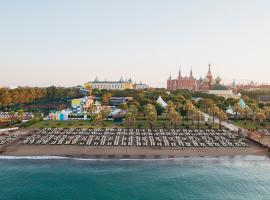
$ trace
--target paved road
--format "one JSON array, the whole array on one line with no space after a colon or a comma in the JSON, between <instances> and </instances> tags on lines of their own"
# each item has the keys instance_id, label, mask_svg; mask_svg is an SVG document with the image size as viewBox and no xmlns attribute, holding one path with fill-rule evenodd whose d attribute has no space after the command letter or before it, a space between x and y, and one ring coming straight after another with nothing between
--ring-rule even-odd
<instances>
[{"instance_id":1,"label":"paved road","mask_svg":"<svg viewBox=\"0 0 270 200\"><path fill-rule=\"evenodd\" d=\"M240 127L237 126L233 124L226 122L222 122L222 126L223 126L231 130L232 131L238 131ZM205 119L210 119L208 118L212 119L213 117L205 113L204 112ZM215 118L214 122L219 124L220 123L218 118ZM243 128L243 132L246 133L247 131L248 130L244 130Z\"/></svg>"}]
</instances>

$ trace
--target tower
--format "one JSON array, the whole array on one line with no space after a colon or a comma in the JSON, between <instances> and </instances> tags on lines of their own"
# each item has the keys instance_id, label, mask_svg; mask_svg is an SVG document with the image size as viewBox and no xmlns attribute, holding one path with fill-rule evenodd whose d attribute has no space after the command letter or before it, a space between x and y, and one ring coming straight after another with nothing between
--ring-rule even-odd
<instances>
[{"instance_id":1,"label":"tower","mask_svg":"<svg viewBox=\"0 0 270 200\"><path fill-rule=\"evenodd\" d=\"M172 79L171 74L170 75L167 81L167 89L170 90L172 89L171 86Z\"/></svg>"},{"instance_id":2,"label":"tower","mask_svg":"<svg viewBox=\"0 0 270 200\"><path fill-rule=\"evenodd\" d=\"M181 66L179 66L179 68L178 79L181 79L182 77L181 70Z\"/></svg>"},{"instance_id":3,"label":"tower","mask_svg":"<svg viewBox=\"0 0 270 200\"><path fill-rule=\"evenodd\" d=\"M207 65L209 66L208 70L207 77L210 81L211 83L213 76L212 75L211 68L211 64Z\"/></svg>"},{"instance_id":4,"label":"tower","mask_svg":"<svg viewBox=\"0 0 270 200\"><path fill-rule=\"evenodd\" d=\"M191 66L189 79L193 79L193 75L192 66Z\"/></svg>"}]
</instances>

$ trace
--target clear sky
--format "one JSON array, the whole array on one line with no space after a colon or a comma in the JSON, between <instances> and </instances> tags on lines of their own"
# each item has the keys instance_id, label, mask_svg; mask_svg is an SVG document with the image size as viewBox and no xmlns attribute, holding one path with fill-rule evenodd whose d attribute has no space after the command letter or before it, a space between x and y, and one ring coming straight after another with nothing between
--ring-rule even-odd
<instances>
[{"instance_id":1,"label":"clear sky","mask_svg":"<svg viewBox=\"0 0 270 200\"><path fill-rule=\"evenodd\" d=\"M183 73L188 73L191 64L196 78L206 75L208 63L212 64L213 75L220 75L226 83L235 78L240 82L247 80L254 80L258 82L270 82L270 0L264 0L131 0L30 0L0 0L0 85L10 86L18 85L41 86L57 85L68 86L77 85L92 79L97 75L99 79L118 80L121 75L137 81L142 81L154 86L165 87L167 79L171 72L173 77L177 75L179 65L183 66Z\"/></svg>"}]
</instances>

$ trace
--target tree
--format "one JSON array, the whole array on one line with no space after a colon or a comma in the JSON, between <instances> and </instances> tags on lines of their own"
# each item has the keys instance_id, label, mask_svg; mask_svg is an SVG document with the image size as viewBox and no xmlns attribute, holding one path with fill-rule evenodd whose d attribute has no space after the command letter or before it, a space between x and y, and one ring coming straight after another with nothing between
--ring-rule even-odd
<instances>
[{"instance_id":1,"label":"tree","mask_svg":"<svg viewBox=\"0 0 270 200\"><path fill-rule=\"evenodd\" d=\"M166 107L166 113L167 117L169 117L170 113L175 110L175 109L174 105L172 101L168 101L168 103Z\"/></svg>"},{"instance_id":2,"label":"tree","mask_svg":"<svg viewBox=\"0 0 270 200\"><path fill-rule=\"evenodd\" d=\"M103 122L101 121L103 121L101 112L100 112L96 114L95 113L93 123L94 125L98 125L99 124Z\"/></svg>"},{"instance_id":3,"label":"tree","mask_svg":"<svg viewBox=\"0 0 270 200\"><path fill-rule=\"evenodd\" d=\"M164 111L165 110L162 106L162 105L156 102L155 101L154 105L156 109L157 113L157 115L161 115Z\"/></svg>"},{"instance_id":4,"label":"tree","mask_svg":"<svg viewBox=\"0 0 270 200\"><path fill-rule=\"evenodd\" d=\"M176 112L178 111L173 110L172 112L171 110L170 118L169 119L172 125L174 125L175 130L176 129L178 122L179 124L182 118L180 114L181 113Z\"/></svg>"},{"instance_id":5,"label":"tree","mask_svg":"<svg viewBox=\"0 0 270 200\"><path fill-rule=\"evenodd\" d=\"M204 120L205 118L204 114L198 109L196 109L194 115L194 119L197 120L197 128L199 128L199 125L200 121Z\"/></svg>"},{"instance_id":6,"label":"tree","mask_svg":"<svg viewBox=\"0 0 270 200\"><path fill-rule=\"evenodd\" d=\"M220 109L214 104L210 107L210 110L209 111L213 118L213 125L215 121L215 116L219 113Z\"/></svg>"},{"instance_id":7,"label":"tree","mask_svg":"<svg viewBox=\"0 0 270 200\"><path fill-rule=\"evenodd\" d=\"M152 123L157 120L157 113L154 105L150 104L148 104L145 108L145 113L146 117L149 122L149 124L151 129L153 128L153 124Z\"/></svg>"},{"instance_id":8,"label":"tree","mask_svg":"<svg viewBox=\"0 0 270 200\"><path fill-rule=\"evenodd\" d=\"M169 101L167 106L166 109L166 113L168 120L170 124L170 125L174 125L175 129L177 125L181 120L182 118L182 116L175 110L175 106L172 101Z\"/></svg>"},{"instance_id":9,"label":"tree","mask_svg":"<svg viewBox=\"0 0 270 200\"><path fill-rule=\"evenodd\" d=\"M125 115L125 120L129 128L130 128L131 124L132 124L136 122L136 118L138 110L135 105L131 105L128 110L126 114Z\"/></svg>"},{"instance_id":10,"label":"tree","mask_svg":"<svg viewBox=\"0 0 270 200\"><path fill-rule=\"evenodd\" d=\"M204 112L208 112L210 110L208 110L211 106L212 104L213 106L214 102L212 99L200 99L198 102L198 107L204 110Z\"/></svg>"},{"instance_id":11,"label":"tree","mask_svg":"<svg viewBox=\"0 0 270 200\"><path fill-rule=\"evenodd\" d=\"M266 119L268 119L269 121L270 117L270 107L266 106L263 108L264 114L265 112Z\"/></svg>"},{"instance_id":12,"label":"tree","mask_svg":"<svg viewBox=\"0 0 270 200\"><path fill-rule=\"evenodd\" d=\"M4 107L12 105L11 104L12 100L8 89L4 88L2 89L0 89L0 106Z\"/></svg>"},{"instance_id":13,"label":"tree","mask_svg":"<svg viewBox=\"0 0 270 200\"><path fill-rule=\"evenodd\" d=\"M263 110L259 109L257 109L255 113L255 117L254 115L255 119L256 123L257 121L257 129L261 128L260 127L260 125L265 119L266 121L266 116Z\"/></svg>"},{"instance_id":14,"label":"tree","mask_svg":"<svg viewBox=\"0 0 270 200\"><path fill-rule=\"evenodd\" d=\"M105 107L101 110L102 120L105 120L111 112L111 109L107 107Z\"/></svg>"},{"instance_id":15,"label":"tree","mask_svg":"<svg viewBox=\"0 0 270 200\"><path fill-rule=\"evenodd\" d=\"M247 106L241 111L244 113L245 119L245 126L248 119L252 112L252 110Z\"/></svg>"},{"instance_id":16,"label":"tree","mask_svg":"<svg viewBox=\"0 0 270 200\"><path fill-rule=\"evenodd\" d=\"M125 103L121 103L123 104L119 104L118 107L119 109L123 109L124 110L128 109L128 105Z\"/></svg>"},{"instance_id":17,"label":"tree","mask_svg":"<svg viewBox=\"0 0 270 200\"><path fill-rule=\"evenodd\" d=\"M186 117L187 121L188 122L189 117L190 113L194 108L194 106L191 101L187 101L184 107L184 110L188 111L187 112L187 119Z\"/></svg>"},{"instance_id":18,"label":"tree","mask_svg":"<svg viewBox=\"0 0 270 200\"><path fill-rule=\"evenodd\" d=\"M112 95L111 93L106 93L101 96L101 101L103 105L108 106L110 102L110 97L111 99Z\"/></svg>"},{"instance_id":19,"label":"tree","mask_svg":"<svg viewBox=\"0 0 270 200\"><path fill-rule=\"evenodd\" d=\"M243 111L238 102L236 105L235 103L233 110L234 108L235 116L235 120L237 120L238 116L238 114L242 112L243 114Z\"/></svg>"},{"instance_id":20,"label":"tree","mask_svg":"<svg viewBox=\"0 0 270 200\"><path fill-rule=\"evenodd\" d=\"M196 113L198 109L196 107L192 107L194 108L190 110L189 113L192 123L192 127L194 124L195 119L196 121Z\"/></svg>"},{"instance_id":21,"label":"tree","mask_svg":"<svg viewBox=\"0 0 270 200\"><path fill-rule=\"evenodd\" d=\"M128 101L127 104L129 107L133 105L134 106L138 109L140 108L140 103L136 100L133 99L133 100Z\"/></svg>"},{"instance_id":22,"label":"tree","mask_svg":"<svg viewBox=\"0 0 270 200\"><path fill-rule=\"evenodd\" d=\"M228 119L227 115L226 114L223 110L220 109L218 113L218 116L217 116L219 119L219 127L221 130L222 126L222 121L227 121Z\"/></svg>"},{"instance_id":23,"label":"tree","mask_svg":"<svg viewBox=\"0 0 270 200\"><path fill-rule=\"evenodd\" d=\"M18 111L18 115L21 120L23 120L25 114L23 109L21 109Z\"/></svg>"},{"instance_id":24,"label":"tree","mask_svg":"<svg viewBox=\"0 0 270 200\"><path fill-rule=\"evenodd\" d=\"M252 111L252 116L254 122L255 119L255 113L258 107L258 105L254 102L248 104L249 107Z\"/></svg>"}]
</instances>

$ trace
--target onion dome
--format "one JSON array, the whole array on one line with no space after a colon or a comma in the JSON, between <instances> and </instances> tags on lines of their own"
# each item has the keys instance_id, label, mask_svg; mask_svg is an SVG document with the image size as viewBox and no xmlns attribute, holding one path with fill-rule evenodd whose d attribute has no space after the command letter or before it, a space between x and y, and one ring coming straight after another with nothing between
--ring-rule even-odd
<instances>
[{"instance_id":1,"label":"onion dome","mask_svg":"<svg viewBox=\"0 0 270 200\"><path fill-rule=\"evenodd\" d=\"M213 85L217 84L215 83L217 82L213 79L212 79L210 84Z\"/></svg>"},{"instance_id":2,"label":"onion dome","mask_svg":"<svg viewBox=\"0 0 270 200\"><path fill-rule=\"evenodd\" d=\"M219 75L216 79L217 80L215 81L220 83L221 81L221 79Z\"/></svg>"},{"instance_id":3,"label":"onion dome","mask_svg":"<svg viewBox=\"0 0 270 200\"><path fill-rule=\"evenodd\" d=\"M219 76L215 79L217 84L220 85L222 78L221 80L220 76Z\"/></svg>"},{"instance_id":4,"label":"onion dome","mask_svg":"<svg viewBox=\"0 0 270 200\"><path fill-rule=\"evenodd\" d=\"M208 77L205 77L203 81L205 83L209 83L210 81Z\"/></svg>"}]
</instances>

